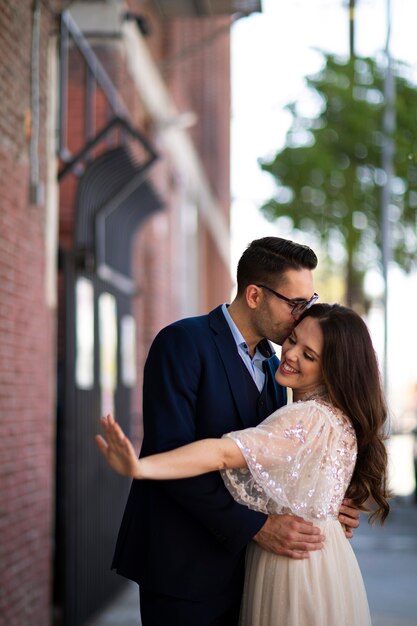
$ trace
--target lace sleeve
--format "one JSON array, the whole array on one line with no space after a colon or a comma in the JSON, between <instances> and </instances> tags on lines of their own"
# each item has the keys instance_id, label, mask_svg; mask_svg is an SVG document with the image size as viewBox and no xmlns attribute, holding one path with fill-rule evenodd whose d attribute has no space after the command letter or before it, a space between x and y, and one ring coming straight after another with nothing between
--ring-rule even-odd
<instances>
[{"instance_id":1,"label":"lace sleeve","mask_svg":"<svg viewBox=\"0 0 417 626\"><path fill-rule=\"evenodd\" d=\"M354 431L350 424L327 405L312 400L292 404L278 410L257 427L230 433L224 436L232 438L240 448L248 464L248 469L226 470L221 472L226 486L237 501L255 510L270 513L290 512L308 519L324 519L330 517L337 517L341 502L351 479L356 458L356 441Z\"/></svg>"}]
</instances>

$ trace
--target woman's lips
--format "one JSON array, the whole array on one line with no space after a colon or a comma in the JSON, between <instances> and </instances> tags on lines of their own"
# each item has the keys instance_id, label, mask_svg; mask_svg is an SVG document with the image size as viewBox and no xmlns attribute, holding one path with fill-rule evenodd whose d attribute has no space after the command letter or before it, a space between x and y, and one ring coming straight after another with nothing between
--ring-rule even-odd
<instances>
[{"instance_id":1,"label":"woman's lips","mask_svg":"<svg viewBox=\"0 0 417 626\"><path fill-rule=\"evenodd\" d=\"M298 370L297 370L289 365L285 359L281 364L280 367L280 371L284 374L294 374L299 373Z\"/></svg>"}]
</instances>

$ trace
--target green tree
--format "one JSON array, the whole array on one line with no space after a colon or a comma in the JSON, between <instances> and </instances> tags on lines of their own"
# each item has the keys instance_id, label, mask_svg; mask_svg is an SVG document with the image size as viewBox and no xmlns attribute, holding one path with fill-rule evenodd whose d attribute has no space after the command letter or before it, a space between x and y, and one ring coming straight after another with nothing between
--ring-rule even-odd
<instances>
[{"instance_id":1,"label":"green tree","mask_svg":"<svg viewBox=\"0 0 417 626\"><path fill-rule=\"evenodd\" d=\"M261 168L274 176L277 184L277 193L260 208L265 216L272 221L285 215L292 219L294 228L315 234L331 259L331 248L337 240L345 250L346 301L351 306L364 303L363 281L366 271L381 264L381 188L387 177L381 165L383 140L382 123L384 108L384 58L380 61L369 58L340 59L333 55L323 54L323 67L318 73L306 79L307 85L317 104L317 114L305 117L296 102L286 106L292 118L285 146L270 162L260 161ZM407 272L417 265L417 93L406 64L393 63L395 82L395 105L396 127L392 137L394 146L392 192L389 213L392 259Z\"/></svg>"}]
</instances>

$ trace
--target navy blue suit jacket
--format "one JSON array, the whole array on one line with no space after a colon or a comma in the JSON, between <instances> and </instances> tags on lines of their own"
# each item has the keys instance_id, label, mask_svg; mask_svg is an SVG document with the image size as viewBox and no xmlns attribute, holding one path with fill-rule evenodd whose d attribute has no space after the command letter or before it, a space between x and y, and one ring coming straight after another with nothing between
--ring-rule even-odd
<instances>
[{"instance_id":1,"label":"navy blue suit jacket","mask_svg":"<svg viewBox=\"0 0 417 626\"><path fill-rule=\"evenodd\" d=\"M176 597L198 600L218 595L239 593L243 578L245 546L264 524L265 516L236 503L225 487L218 471L200 477L171 481L133 481L119 534L112 566L118 573L139 583L142 588ZM145 366L143 400L144 438L140 456L168 450L198 439L221 437L224 433L256 425L258 420L249 406L247 394L247 380L242 373L242 361L220 306L207 315L180 320L164 328L153 341ZM286 403L286 390L275 384L273 402L274 410ZM280 363L274 355L267 363L273 373Z\"/></svg>"}]
</instances>

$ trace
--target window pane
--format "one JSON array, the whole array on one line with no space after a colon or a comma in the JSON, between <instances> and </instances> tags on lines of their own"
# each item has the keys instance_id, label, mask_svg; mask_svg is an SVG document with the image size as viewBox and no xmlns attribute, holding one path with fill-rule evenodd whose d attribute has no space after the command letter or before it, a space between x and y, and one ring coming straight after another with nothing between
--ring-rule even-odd
<instances>
[{"instance_id":1,"label":"window pane","mask_svg":"<svg viewBox=\"0 0 417 626\"><path fill-rule=\"evenodd\" d=\"M76 327L76 346L75 369L75 378L76 386L82 389L91 389L94 385L94 290L91 281L84 278L79 278L76 283L76 317L75 321Z\"/></svg>"},{"instance_id":2,"label":"window pane","mask_svg":"<svg viewBox=\"0 0 417 626\"><path fill-rule=\"evenodd\" d=\"M102 415L106 415L111 412L114 416L114 395L117 385L117 317L116 300L114 296L108 293L104 293L99 296L98 307L99 323L100 359L100 377L101 399L101 409Z\"/></svg>"},{"instance_id":3,"label":"window pane","mask_svg":"<svg viewBox=\"0 0 417 626\"><path fill-rule=\"evenodd\" d=\"M123 384L128 387L132 387L135 385L137 377L136 366L136 326L134 318L130 315L122 316L121 323L121 374Z\"/></svg>"}]
</instances>

